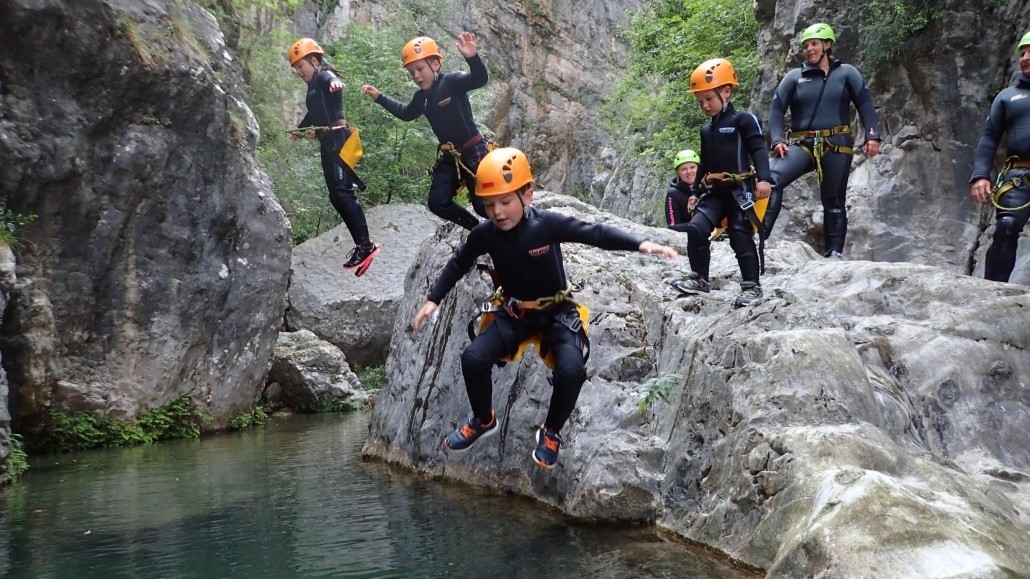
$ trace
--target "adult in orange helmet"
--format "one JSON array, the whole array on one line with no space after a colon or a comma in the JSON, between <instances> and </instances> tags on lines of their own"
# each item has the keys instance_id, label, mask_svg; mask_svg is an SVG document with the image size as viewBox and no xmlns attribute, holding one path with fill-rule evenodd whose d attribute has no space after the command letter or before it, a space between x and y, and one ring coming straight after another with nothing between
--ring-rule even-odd
<instances>
[{"instance_id":1,"label":"adult in orange helmet","mask_svg":"<svg viewBox=\"0 0 1030 579\"><path fill-rule=\"evenodd\" d=\"M343 266L346 270L353 270L358 277L364 274L379 251L379 246L370 239L366 218L354 190L359 183L352 167L347 166L339 155L350 132L343 113L342 89L344 85L327 59L321 46L311 38L301 38L292 44L287 53L287 57L294 71L308 86L306 101L307 111L297 128L319 127L311 132L320 142L321 164L331 203L347 227L355 244ZM297 133L290 133L296 139Z\"/></svg>"},{"instance_id":2,"label":"adult in orange helmet","mask_svg":"<svg viewBox=\"0 0 1030 579\"><path fill-rule=\"evenodd\" d=\"M412 121L423 115L427 118L438 141L438 159L431 171L432 181L428 197L428 207L436 215L470 230L479 223L479 218L453 201L462 183L467 187L473 207L479 215L485 216L481 203L471 192L475 191L475 171L480 161L489 149L473 117L468 92L485 86L489 77L486 67L479 55L475 35L466 31L458 35L456 47L469 64L469 73L440 73L443 57L436 42L431 38L423 36L417 37L408 42L401 51L401 62L418 88L409 103L405 104L381 93L377 88L371 85L364 85L361 91L402 121Z\"/></svg>"},{"instance_id":3,"label":"adult in orange helmet","mask_svg":"<svg viewBox=\"0 0 1030 579\"><path fill-rule=\"evenodd\" d=\"M533 208L533 177L525 153L515 148L499 148L487 154L478 167L476 196L482 199L488 219L475 227L445 266L411 325L417 332L454 285L471 270L480 255L490 254L502 290L492 320L473 340L462 354L462 371L472 412L467 421L445 438L444 449L452 453L469 449L478 439L498 432L498 420L492 407L492 367L504 358L514 355L523 341L538 336L551 358L553 392L547 415L537 433L532 459L545 470L556 464L561 443L560 431L570 417L586 377L585 364L586 333L581 313L569 287L561 252L561 242L576 242L611 250L624 250L675 257L676 250L645 240L642 236L602 224L593 224L562 214Z\"/></svg>"},{"instance_id":4,"label":"adult in orange helmet","mask_svg":"<svg viewBox=\"0 0 1030 579\"><path fill-rule=\"evenodd\" d=\"M765 220L770 233L781 208L783 189L803 174L816 170L823 210L824 257L841 259L844 251L848 223L846 210L845 195L853 157L854 137L851 130L851 104L857 109L864 128L862 150L870 158L879 153L881 137L877 115L867 86L858 70L831 55L837 36L827 23L817 23L805 28L800 37L801 51L805 61L801 67L789 71L780 82L770 106L770 128L773 156L771 164L774 186ZM785 114L790 111L790 131L784 129Z\"/></svg>"},{"instance_id":5,"label":"adult in orange helmet","mask_svg":"<svg viewBox=\"0 0 1030 579\"><path fill-rule=\"evenodd\" d=\"M709 238L714 229L725 220L730 244L736 256L741 273L741 291L733 303L734 307L743 307L762 297L763 293L760 283L761 265L761 251L757 250L753 237L753 230L757 230L763 243L766 234L761 217L756 210L756 202L769 196L771 185L768 152L760 125L755 115L747 111L735 109L731 101L733 90L739 83L734 67L728 59L716 58L701 63L690 75L690 91L709 120L700 129L700 160L697 170L702 195L695 205L695 212L685 227L688 237L688 258L691 270L684 279L673 282L673 287L684 294L704 294L711 291L709 272L711 257Z\"/></svg>"},{"instance_id":6,"label":"adult in orange helmet","mask_svg":"<svg viewBox=\"0 0 1030 579\"><path fill-rule=\"evenodd\" d=\"M986 254L985 279L1008 282L1015 266L1019 237L1030 217L1030 31L1017 42L1017 52L1020 71L1016 76L1015 84L1002 90L993 101L976 148L970 191L971 198L977 203L985 203L989 198L996 210L993 240ZM993 187L990 178L991 168L1003 135L1006 136L1006 160L998 177L998 185Z\"/></svg>"}]
</instances>

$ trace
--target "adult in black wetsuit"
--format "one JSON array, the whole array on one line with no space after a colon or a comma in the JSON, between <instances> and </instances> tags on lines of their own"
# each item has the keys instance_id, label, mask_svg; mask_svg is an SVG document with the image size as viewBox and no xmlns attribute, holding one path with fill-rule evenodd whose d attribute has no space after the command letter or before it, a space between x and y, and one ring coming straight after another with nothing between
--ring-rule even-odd
<instances>
[{"instance_id":1,"label":"adult in black wetsuit","mask_svg":"<svg viewBox=\"0 0 1030 579\"><path fill-rule=\"evenodd\" d=\"M462 353L462 371L472 412L467 422L444 439L445 450L464 451L481 437L496 433L498 423L492 407L492 367L502 359L515 353L520 343L538 333L542 334L542 347L553 356L553 391L548 413L536 436L537 445L532 456L539 466L550 469L557 461L561 441L560 432L570 416L586 377L581 320L567 283L560 243L578 242L610 250L638 251L676 257L675 250L643 239L638 235L605 225L592 224L562 214L531 208L533 179L526 155L514 148L497 148L482 160L477 173L476 195L483 200L488 219L474 228L446 265L411 325L417 332L454 285L473 267L478 256L490 254L504 297L503 308L494 313L493 320Z\"/></svg>"},{"instance_id":2,"label":"adult in black wetsuit","mask_svg":"<svg viewBox=\"0 0 1030 579\"><path fill-rule=\"evenodd\" d=\"M783 189L805 173L816 170L820 186L820 195L823 208L824 256L840 259L844 250L847 227L845 196L852 161L854 138L851 132L851 103L857 108L864 130L863 152L870 158L879 153L881 137L876 112L868 89L858 70L831 55L835 37L833 29L825 23L816 23L805 29L800 37L805 64L790 71L780 82L770 106L770 128L773 156L771 167L774 186L764 220L767 230L771 232L781 208ZM784 116L789 109L791 118L789 134L784 131Z\"/></svg>"},{"instance_id":3,"label":"adult in black wetsuit","mask_svg":"<svg viewBox=\"0 0 1030 579\"><path fill-rule=\"evenodd\" d=\"M699 194L695 187L698 165L701 159L696 152L690 149L686 149L678 152L674 160L674 167L677 175L670 180L668 189L665 195L664 212L668 228L680 231L684 231L694 207L697 203Z\"/></svg>"},{"instance_id":4,"label":"adult in black wetsuit","mask_svg":"<svg viewBox=\"0 0 1030 579\"><path fill-rule=\"evenodd\" d=\"M684 293L706 293L710 291L709 270L711 255L709 236L723 218L727 219L730 244L736 256L742 275L741 292L733 303L735 307L746 306L763 295L760 283L759 257L753 237L752 225L762 222L751 206L756 200L769 197L771 187L768 152L758 119L749 111L737 111L730 102L733 87L739 85L732 62L722 58L705 61L691 73L691 91L710 120L701 127L700 163L697 172L701 177L700 187L706 191L697 204L694 215L685 227L688 234L688 257L692 271L687 278L672 284Z\"/></svg>"},{"instance_id":5,"label":"adult in black wetsuit","mask_svg":"<svg viewBox=\"0 0 1030 579\"><path fill-rule=\"evenodd\" d=\"M289 48L288 57L294 72L308 84L306 99L307 111L297 128L324 127L314 132L320 142L321 164L331 203L337 211L350 232L355 245L344 265L344 269L353 270L357 276L363 275L378 252L379 246L371 241L364 212L356 197L354 189L355 185L353 169L346 166L340 158L339 153L349 133L342 109L342 82L324 56L324 50L311 38L300 38Z\"/></svg>"},{"instance_id":6,"label":"adult in black wetsuit","mask_svg":"<svg viewBox=\"0 0 1030 579\"><path fill-rule=\"evenodd\" d=\"M480 161L487 152L487 145L473 118L468 92L486 85L488 78L486 66L478 55L476 39L472 33L462 31L457 40L457 48L469 65L469 73L440 73L443 58L435 41L427 37L418 37L408 42L402 50L402 63L418 87L410 102L405 104L380 93L373 85L362 86L362 91L396 117L409 122L424 114L438 140L438 159L432 170L432 179L427 205L434 214L470 230L479 223L479 219L453 201L461 182L465 182L474 210L484 217L481 201L472 194L475 189L475 171Z\"/></svg>"},{"instance_id":7,"label":"adult in black wetsuit","mask_svg":"<svg viewBox=\"0 0 1030 579\"><path fill-rule=\"evenodd\" d=\"M985 267L985 279L1007 282L1015 264L1019 236L1030 217L1030 32L1027 32L1018 43L1020 73L1016 76L1016 84L1002 90L994 99L975 152L974 167L970 182L972 200L982 204L990 197L996 208L996 223L992 243L987 253ZM993 189L989 177L994 158L1003 132L1007 135L1006 148L1008 157L1000 175L1002 180L997 190Z\"/></svg>"}]
</instances>

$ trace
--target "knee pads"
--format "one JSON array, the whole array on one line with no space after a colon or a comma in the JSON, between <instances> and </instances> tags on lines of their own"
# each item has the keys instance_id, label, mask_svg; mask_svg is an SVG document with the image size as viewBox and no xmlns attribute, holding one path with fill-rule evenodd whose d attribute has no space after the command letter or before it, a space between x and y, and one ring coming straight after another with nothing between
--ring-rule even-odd
<instances>
[{"instance_id":1,"label":"knee pads","mask_svg":"<svg viewBox=\"0 0 1030 579\"><path fill-rule=\"evenodd\" d=\"M1014 215L1010 214L1002 214L997 218L994 239L1007 242L1015 242L1018 238L1023 227L1022 221Z\"/></svg>"}]
</instances>

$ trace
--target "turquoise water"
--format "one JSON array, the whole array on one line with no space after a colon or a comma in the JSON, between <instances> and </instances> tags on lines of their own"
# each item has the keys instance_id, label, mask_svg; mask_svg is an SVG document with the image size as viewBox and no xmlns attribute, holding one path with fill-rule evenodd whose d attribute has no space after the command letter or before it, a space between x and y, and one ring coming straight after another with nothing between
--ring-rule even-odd
<instances>
[{"instance_id":1,"label":"turquoise water","mask_svg":"<svg viewBox=\"0 0 1030 579\"><path fill-rule=\"evenodd\" d=\"M254 431L126 449L98 451L38 458L21 481L0 493L0 576L12 578L109 578L234 577L257 578L331 577L744 577L724 562L709 558L650 529L578 527L533 502L509 496L488 495L457 485L427 480L400 469L361 459L359 451L368 431L368 416L360 414L281 417Z\"/></svg>"}]
</instances>

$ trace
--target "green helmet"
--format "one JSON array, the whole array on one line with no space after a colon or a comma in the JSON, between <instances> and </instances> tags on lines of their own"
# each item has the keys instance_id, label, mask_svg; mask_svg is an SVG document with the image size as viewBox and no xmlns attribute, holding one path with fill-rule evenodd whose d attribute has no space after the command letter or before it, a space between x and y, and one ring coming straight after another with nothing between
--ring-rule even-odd
<instances>
[{"instance_id":1,"label":"green helmet","mask_svg":"<svg viewBox=\"0 0 1030 579\"><path fill-rule=\"evenodd\" d=\"M1030 45L1030 32L1027 32L1020 40L1017 46L1016 53L1019 54L1022 50L1026 46Z\"/></svg>"},{"instance_id":2,"label":"green helmet","mask_svg":"<svg viewBox=\"0 0 1030 579\"><path fill-rule=\"evenodd\" d=\"M700 164L700 157L695 151L688 149L677 152L674 161L674 169L678 170L679 167L683 164L689 162Z\"/></svg>"},{"instance_id":3,"label":"green helmet","mask_svg":"<svg viewBox=\"0 0 1030 579\"><path fill-rule=\"evenodd\" d=\"M800 42L802 45L807 41L811 39L827 40L836 43L836 38L833 30L827 23L817 23L811 25L804 30L801 35Z\"/></svg>"}]
</instances>

